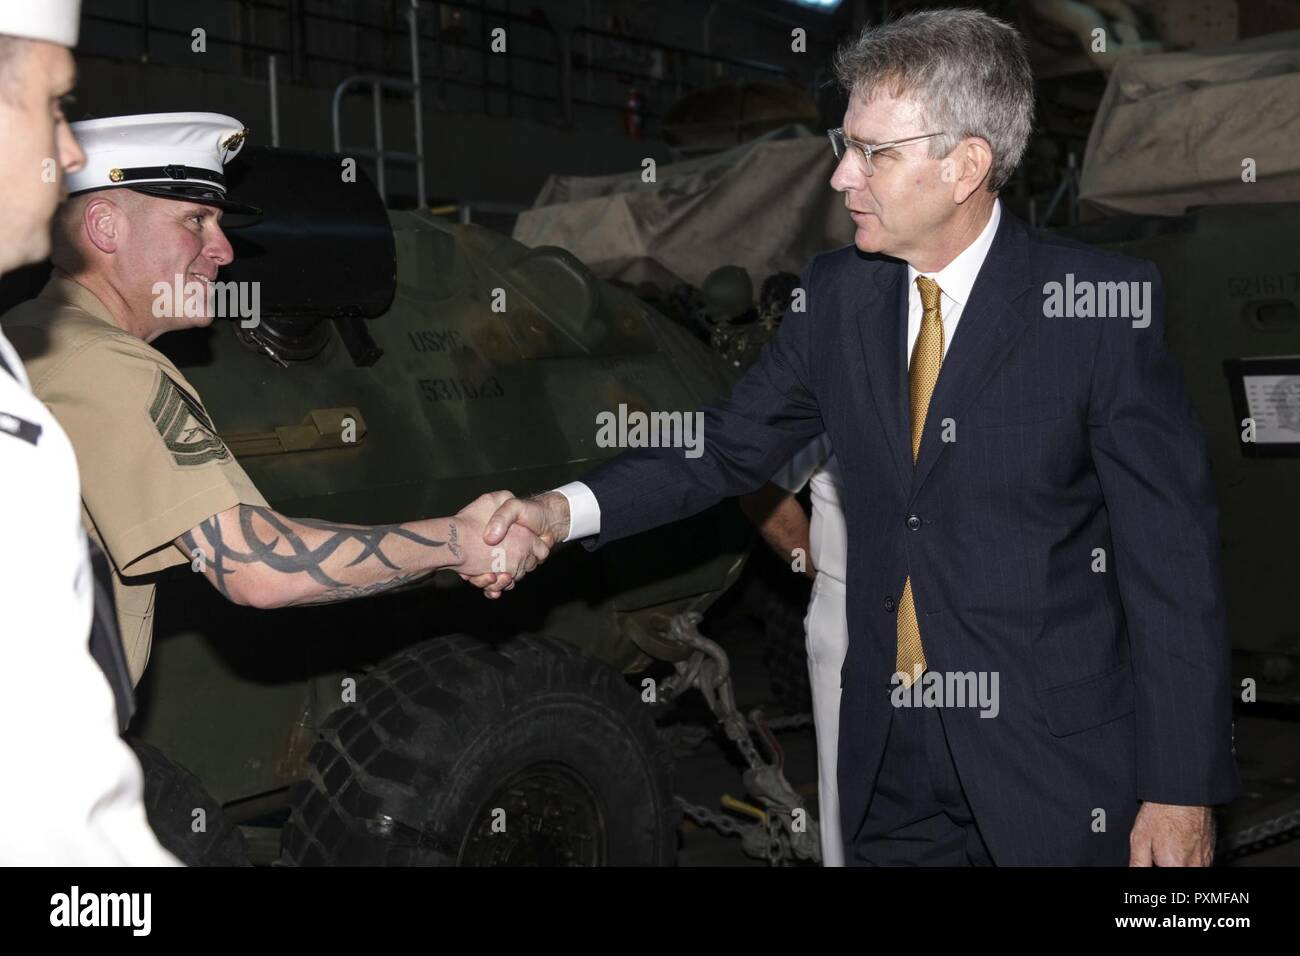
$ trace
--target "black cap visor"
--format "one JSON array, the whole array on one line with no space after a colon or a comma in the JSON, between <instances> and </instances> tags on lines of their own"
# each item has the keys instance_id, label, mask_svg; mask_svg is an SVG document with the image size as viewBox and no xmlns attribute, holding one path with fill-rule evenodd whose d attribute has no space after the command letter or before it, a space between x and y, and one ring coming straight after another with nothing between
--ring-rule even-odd
<instances>
[{"instance_id":1,"label":"black cap visor","mask_svg":"<svg viewBox=\"0 0 1300 956\"><path fill-rule=\"evenodd\" d=\"M89 193L100 193L112 189L127 189L164 199L178 199L184 202L199 203L203 206L214 206L226 213L221 219L221 229L238 229L242 226L248 226L261 219L261 209L246 203L239 203L227 198L216 190L203 186L169 186L162 182L139 186L95 186L90 189L81 189L67 195L69 199Z\"/></svg>"},{"instance_id":2,"label":"black cap visor","mask_svg":"<svg viewBox=\"0 0 1300 956\"><path fill-rule=\"evenodd\" d=\"M221 209L227 214L222 221L223 227L237 227L250 224L262 215L262 208L226 198L220 191L209 187L195 185L156 183L125 187L144 194L213 206Z\"/></svg>"}]
</instances>

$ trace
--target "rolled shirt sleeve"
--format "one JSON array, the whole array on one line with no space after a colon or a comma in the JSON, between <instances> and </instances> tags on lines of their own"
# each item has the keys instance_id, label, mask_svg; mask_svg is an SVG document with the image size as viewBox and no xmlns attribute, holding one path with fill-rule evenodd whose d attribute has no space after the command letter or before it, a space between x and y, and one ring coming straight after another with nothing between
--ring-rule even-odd
<instances>
[{"instance_id":1,"label":"rolled shirt sleeve","mask_svg":"<svg viewBox=\"0 0 1300 956\"><path fill-rule=\"evenodd\" d=\"M73 442L83 479L83 500L114 567L125 575L149 574L185 561L171 542L206 519L237 504L267 505L263 498L218 435L196 392L176 367L149 345L129 336L112 334L90 340L40 384L40 396L55 414Z\"/></svg>"}]
</instances>

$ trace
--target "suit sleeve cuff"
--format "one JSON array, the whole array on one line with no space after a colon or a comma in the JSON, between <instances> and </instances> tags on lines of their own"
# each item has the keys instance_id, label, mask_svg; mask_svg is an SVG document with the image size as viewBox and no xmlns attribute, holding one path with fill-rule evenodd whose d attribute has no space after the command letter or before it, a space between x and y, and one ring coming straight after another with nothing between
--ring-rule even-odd
<instances>
[{"instance_id":1,"label":"suit sleeve cuff","mask_svg":"<svg viewBox=\"0 0 1300 956\"><path fill-rule=\"evenodd\" d=\"M553 490L565 498L568 503L570 516L569 532L563 541L570 541L598 534L600 530L600 508L596 497L589 487L581 482L572 482Z\"/></svg>"}]
</instances>

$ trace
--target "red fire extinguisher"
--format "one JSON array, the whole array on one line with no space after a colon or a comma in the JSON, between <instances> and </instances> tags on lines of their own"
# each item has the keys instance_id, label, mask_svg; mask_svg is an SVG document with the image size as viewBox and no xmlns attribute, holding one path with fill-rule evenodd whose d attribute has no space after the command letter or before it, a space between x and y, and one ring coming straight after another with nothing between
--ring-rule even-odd
<instances>
[{"instance_id":1,"label":"red fire extinguisher","mask_svg":"<svg viewBox=\"0 0 1300 956\"><path fill-rule=\"evenodd\" d=\"M638 139L642 137L642 113L643 101L640 93L637 89L631 88L626 103L624 117L624 129L627 136Z\"/></svg>"}]
</instances>

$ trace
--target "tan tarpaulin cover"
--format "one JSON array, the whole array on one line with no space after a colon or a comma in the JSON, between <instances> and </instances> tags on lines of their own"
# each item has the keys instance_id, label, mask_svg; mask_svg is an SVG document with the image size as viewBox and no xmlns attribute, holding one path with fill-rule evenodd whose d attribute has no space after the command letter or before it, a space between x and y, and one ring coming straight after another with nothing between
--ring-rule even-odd
<instances>
[{"instance_id":1,"label":"tan tarpaulin cover","mask_svg":"<svg viewBox=\"0 0 1300 956\"><path fill-rule=\"evenodd\" d=\"M1081 174L1080 199L1110 213L1181 215L1189 205L1300 200L1300 31L1286 31L1212 49L1131 56L1115 65L1089 137ZM1256 160L1256 183L1242 183L1243 159Z\"/></svg>"},{"instance_id":2,"label":"tan tarpaulin cover","mask_svg":"<svg viewBox=\"0 0 1300 956\"><path fill-rule=\"evenodd\" d=\"M723 264L741 265L749 272L757 296L759 282L775 271L799 272L814 253L852 242L854 228L840 195L828 186L835 162L828 140L820 135L750 142L718 154L656 168L657 183L642 183L640 171L603 177L549 177L532 208L519 215L512 237L530 246L555 245L573 252L599 276L631 282L650 280L669 286L683 280L698 287L711 270Z\"/></svg>"}]
</instances>

